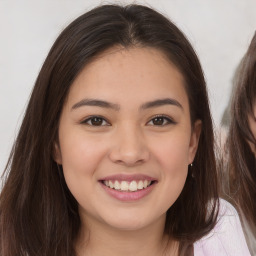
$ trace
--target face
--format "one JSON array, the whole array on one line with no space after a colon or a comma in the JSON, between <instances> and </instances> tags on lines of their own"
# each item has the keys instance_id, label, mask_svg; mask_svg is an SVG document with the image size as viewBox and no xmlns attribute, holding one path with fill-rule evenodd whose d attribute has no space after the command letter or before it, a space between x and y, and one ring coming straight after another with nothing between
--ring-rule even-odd
<instances>
[{"instance_id":1,"label":"face","mask_svg":"<svg viewBox=\"0 0 256 256\"><path fill-rule=\"evenodd\" d=\"M249 115L248 118L249 127L255 139L256 139L256 103L254 103L253 108L253 115ZM251 149L255 156L256 156L256 145L250 141L249 140L249 145Z\"/></svg>"},{"instance_id":2,"label":"face","mask_svg":"<svg viewBox=\"0 0 256 256\"><path fill-rule=\"evenodd\" d=\"M65 178L68 187L78 203L80 215L83 223L95 222L123 230L133 230L145 227L165 218L166 212L178 198L183 188L187 175L189 164L193 162L197 147L200 130L200 120L191 126L188 97L185 90L183 77L173 64L168 61L160 51L149 48L139 48L123 49L113 48L107 51L85 67L73 83L62 111L59 127L59 142L56 146L55 158L58 163L62 165Z\"/></svg>"}]
</instances>

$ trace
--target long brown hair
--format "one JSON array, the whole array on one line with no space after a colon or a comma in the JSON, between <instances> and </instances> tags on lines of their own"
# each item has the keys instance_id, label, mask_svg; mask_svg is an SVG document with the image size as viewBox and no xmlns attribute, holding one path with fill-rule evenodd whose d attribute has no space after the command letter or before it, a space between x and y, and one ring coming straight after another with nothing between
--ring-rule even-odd
<instances>
[{"instance_id":1,"label":"long brown hair","mask_svg":"<svg viewBox=\"0 0 256 256\"><path fill-rule=\"evenodd\" d=\"M125 47L152 47L160 50L174 63L183 75L190 106L191 122L200 119L202 123L202 130L197 153L181 194L175 203L168 209L165 232L183 244L193 243L213 228L215 224L218 205L216 169L212 123L209 107L206 86L203 73L198 59L191 45L181 31L170 21L162 15L147 7L139 5L118 6L114 5L103 5L84 14L71 23L60 35L52 47L44 63L37 79L18 135L12 150L5 173L7 178L0 199L0 256L22 255L31 256L75 256L74 243L80 229L80 221L77 203L66 185L61 168L58 168L52 156L54 142L58 136L58 124L63 105L72 83L87 63L93 60L95 56L109 48L118 45Z\"/></svg>"},{"instance_id":2,"label":"long brown hair","mask_svg":"<svg viewBox=\"0 0 256 256\"><path fill-rule=\"evenodd\" d=\"M224 185L226 188L226 192L229 197L243 213L250 224L256 226L256 159L249 144L250 142L254 148L256 146L256 140L249 126L249 115L255 118L255 114L253 108L256 98L256 34L255 34L246 53L239 66L235 82L235 88L230 107L230 119L231 121L227 141L228 167L227 171L229 177Z\"/></svg>"}]
</instances>

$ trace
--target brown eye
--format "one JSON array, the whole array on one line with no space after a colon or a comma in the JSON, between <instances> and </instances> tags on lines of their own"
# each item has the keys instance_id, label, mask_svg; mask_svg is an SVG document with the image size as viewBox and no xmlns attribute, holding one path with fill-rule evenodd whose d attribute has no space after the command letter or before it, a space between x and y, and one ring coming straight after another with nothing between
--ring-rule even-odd
<instances>
[{"instance_id":1,"label":"brown eye","mask_svg":"<svg viewBox=\"0 0 256 256\"><path fill-rule=\"evenodd\" d=\"M153 118L148 122L148 125L157 126L164 126L170 124L175 124L177 123L170 118L165 116L157 116Z\"/></svg>"},{"instance_id":2,"label":"brown eye","mask_svg":"<svg viewBox=\"0 0 256 256\"><path fill-rule=\"evenodd\" d=\"M95 126L99 126L102 125L103 121L103 119L98 117L95 117L91 119L91 124Z\"/></svg>"},{"instance_id":3,"label":"brown eye","mask_svg":"<svg viewBox=\"0 0 256 256\"><path fill-rule=\"evenodd\" d=\"M84 124L86 124L92 126L106 126L110 124L104 119L104 118L96 116L92 116L94 117L91 117L82 122Z\"/></svg>"},{"instance_id":4,"label":"brown eye","mask_svg":"<svg viewBox=\"0 0 256 256\"><path fill-rule=\"evenodd\" d=\"M155 125L163 125L164 123L164 118L162 117L157 117L152 119L152 123Z\"/></svg>"}]
</instances>

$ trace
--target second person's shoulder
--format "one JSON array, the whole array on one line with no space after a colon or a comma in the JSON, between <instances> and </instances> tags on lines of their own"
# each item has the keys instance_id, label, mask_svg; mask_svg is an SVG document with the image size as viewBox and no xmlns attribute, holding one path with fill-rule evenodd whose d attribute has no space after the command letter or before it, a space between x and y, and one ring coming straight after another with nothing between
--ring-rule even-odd
<instances>
[{"instance_id":1,"label":"second person's shoulder","mask_svg":"<svg viewBox=\"0 0 256 256\"><path fill-rule=\"evenodd\" d=\"M234 207L230 203L223 199L219 199L219 211L216 225L208 234L199 240L194 244L194 255L197 256L250 256L250 255L242 228L238 213Z\"/></svg>"}]
</instances>

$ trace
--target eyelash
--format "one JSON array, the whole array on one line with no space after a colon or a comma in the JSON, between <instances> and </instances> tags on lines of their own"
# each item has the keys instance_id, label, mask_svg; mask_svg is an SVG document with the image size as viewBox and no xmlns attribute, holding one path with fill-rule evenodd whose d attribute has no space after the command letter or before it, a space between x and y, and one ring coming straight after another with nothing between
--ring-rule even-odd
<instances>
[{"instance_id":1,"label":"eyelash","mask_svg":"<svg viewBox=\"0 0 256 256\"><path fill-rule=\"evenodd\" d=\"M165 123L158 125L150 124L153 126L164 126L172 124L176 124L176 122L171 118L167 116L163 115L158 115L154 116L153 118L151 118L149 122L146 123L149 124L149 123L154 121L154 119L159 119L157 118L162 119L163 119L163 122Z\"/></svg>"},{"instance_id":2,"label":"eyelash","mask_svg":"<svg viewBox=\"0 0 256 256\"><path fill-rule=\"evenodd\" d=\"M164 126L172 124L176 124L176 122L171 118L164 115L156 115L147 122L147 124L154 126ZM87 118L80 123L83 124L90 126L111 126L111 125L104 117L100 116L89 116L91 117ZM156 122L156 119L163 119L163 124L150 124L150 122L154 122L154 118ZM102 123L98 125L96 125L92 123L93 119L101 119L97 121L101 121ZM96 121L98 120L93 120ZM104 123L106 124L101 124Z\"/></svg>"},{"instance_id":3,"label":"eyelash","mask_svg":"<svg viewBox=\"0 0 256 256\"><path fill-rule=\"evenodd\" d=\"M91 116L87 118L80 123L83 124L90 126L110 126L110 124L104 117L100 116ZM103 123L107 123L105 124L101 125L103 124L97 125L93 125L92 122L93 119L101 119Z\"/></svg>"}]
</instances>

